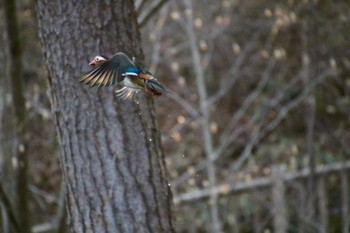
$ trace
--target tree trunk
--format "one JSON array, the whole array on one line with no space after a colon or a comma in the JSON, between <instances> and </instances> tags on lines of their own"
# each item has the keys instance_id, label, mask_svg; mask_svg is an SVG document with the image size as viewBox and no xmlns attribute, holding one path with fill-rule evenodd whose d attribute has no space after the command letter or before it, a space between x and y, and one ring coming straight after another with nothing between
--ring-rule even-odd
<instances>
[{"instance_id":1,"label":"tree trunk","mask_svg":"<svg viewBox=\"0 0 350 233\"><path fill-rule=\"evenodd\" d=\"M11 89L12 105L14 114L13 118L14 136L13 141L15 161L13 168L14 168L16 176L15 181L15 206L18 222L18 226L14 226L15 229L19 228L21 233L30 233L31 231L29 210L28 203L28 151L27 149L28 145L27 124L27 114L25 104L25 99L23 87L23 74L22 53L16 13L16 1L10 0L4 1L6 21L6 30L8 37L9 54L8 59L10 62L9 76ZM11 221L13 225L15 221Z\"/></svg>"},{"instance_id":2,"label":"tree trunk","mask_svg":"<svg viewBox=\"0 0 350 233\"><path fill-rule=\"evenodd\" d=\"M59 141L61 148L61 164L67 191L66 200L70 224L74 232L173 232L170 204L170 193L166 179L165 165L153 115L153 101L147 96L138 94L139 101L123 100L116 97L112 88L89 88L78 83L77 77L87 70L87 61L98 54L113 54L121 50L131 57L143 58L133 1L126 0L116 1L60 1L38 0L38 15L40 26L40 36L50 76L49 81L51 87L53 112L56 120Z\"/></svg>"},{"instance_id":3,"label":"tree trunk","mask_svg":"<svg viewBox=\"0 0 350 233\"><path fill-rule=\"evenodd\" d=\"M286 233L287 231L287 216L285 204L286 203L285 196L285 189L283 181L283 172L281 168L281 167L276 166L272 168L273 189L272 188L273 210L274 210L273 214L273 218L274 232L279 233Z\"/></svg>"},{"instance_id":4,"label":"tree trunk","mask_svg":"<svg viewBox=\"0 0 350 233\"><path fill-rule=\"evenodd\" d=\"M318 203L318 204L320 224L319 230L320 228L320 233L324 233L328 232L328 222L329 218L328 207L328 198L325 181L325 177L324 176L320 176L317 180Z\"/></svg>"}]
</instances>

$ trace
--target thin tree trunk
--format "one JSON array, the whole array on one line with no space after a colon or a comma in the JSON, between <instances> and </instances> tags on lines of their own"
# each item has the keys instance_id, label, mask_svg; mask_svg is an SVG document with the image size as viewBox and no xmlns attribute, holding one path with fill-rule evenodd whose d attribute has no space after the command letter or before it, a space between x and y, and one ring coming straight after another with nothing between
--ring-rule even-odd
<instances>
[{"instance_id":1,"label":"thin tree trunk","mask_svg":"<svg viewBox=\"0 0 350 233\"><path fill-rule=\"evenodd\" d=\"M329 217L328 208L328 197L325 182L325 178L324 176L320 176L317 180L318 201L318 203L320 224L320 233L324 233L328 232L328 221Z\"/></svg>"},{"instance_id":2,"label":"thin tree trunk","mask_svg":"<svg viewBox=\"0 0 350 233\"><path fill-rule=\"evenodd\" d=\"M316 164L316 156L314 148L314 132L316 113L315 105L316 105L315 101L316 101L314 96L310 96L307 101L306 105L308 109L307 116L307 123L306 121L307 127L306 137L307 147L307 155L309 158L309 164L310 174L307 180L307 189L308 207L308 211L307 209L309 219L313 221L320 221L316 217L316 196L315 192L316 184L316 178L315 174Z\"/></svg>"},{"instance_id":3,"label":"thin tree trunk","mask_svg":"<svg viewBox=\"0 0 350 233\"><path fill-rule=\"evenodd\" d=\"M200 111L202 115L201 124L201 135L203 139L203 143L204 151L206 156L207 164L207 171L209 183L210 195L210 202L211 228L211 232L216 233L221 232L221 224L219 215L218 196L214 189L217 183L216 178L216 170L214 162L214 153L212 136L209 127L210 113L208 105L206 88L205 83L205 79L201 65L201 59L199 49L197 45L197 40L196 36L194 32L193 17L193 8L191 2L188 0L184 0L184 4L189 12L187 21L186 30L189 40L194 70L199 98Z\"/></svg>"},{"instance_id":4,"label":"thin tree trunk","mask_svg":"<svg viewBox=\"0 0 350 233\"><path fill-rule=\"evenodd\" d=\"M18 222L21 233L27 233L31 232L31 228L29 219L28 200L28 188L27 190L28 182L28 153L27 149L28 143L27 129L25 101L23 86L22 53L18 28L16 12L16 1L10 0L5 0L4 4L5 8L6 24L6 30L8 35L10 68L9 73L12 101L14 112L14 127L15 133L14 140L16 164L15 168L16 176L16 195L15 200Z\"/></svg>"},{"instance_id":5,"label":"thin tree trunk","mask_svg":"<svg viewBox=\"0 0 350 233\"><path fill-rule=\"evenodd\" d=\"M52 106L57 126L58 136L61 149L61 164L67 191L66 202L70 224L74 232L173 232L170 205L170 193L167 182L164 162L153 114L153 103L149 97L138 95L139 101L122 100L116 97L112 88L89 88L78 83L77 78L87 67L87 61L99 53L111 55L119 51L125 52L131 57L142 58L142 53L133 2L128 0L114 1L72 1L60 2L45 0L38 0L38 15L40 26L40 36L50 76L49 80L52 94Z\"/></svg>"},{"instance_id":6,"label":"thin tree trunk","mask_svg":"<svg viewBox=\"0 0 350 233\"><path fill-rule=\"evenodd\" d=\"M274 183L272 191L273 205L273 211L274 209L273 216L274 228L274 232L279 233L286 233L287 231L287 216L285 204L286 203L285 196L285 190L283 178L283 173L280 167L276 166L277 167L273 167L272 172L273 183Z\"/></svg>"},{"instance_id":7,"label":"thin tree trunk","mask_svg":"<svg viewBox=\"0 0 350 233\"><path fill-rule=\"evenodd\" d=\"M349 219L349 189L347 173L345 169L343 169L340 174L341 178L341 187L342 213L342 233L349 233L350 222Z\"/></svg>"}]
</instances>

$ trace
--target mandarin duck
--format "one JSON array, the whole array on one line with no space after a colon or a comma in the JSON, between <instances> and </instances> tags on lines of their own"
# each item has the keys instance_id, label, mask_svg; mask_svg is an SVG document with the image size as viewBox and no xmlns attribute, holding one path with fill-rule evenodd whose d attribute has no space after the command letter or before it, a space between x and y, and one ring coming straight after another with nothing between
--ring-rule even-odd
<instances>
[{"instance_id":1,"label":"mandarin duck","mask_svg":"<svg viewBox=\"0 0 350 233\"><path fill-rule=\"evenodd\" d=\"M116 91L117 96L121 97L125 99L132 98L140 89L144 89L146 92L157 96L163 93L167 92L167 89L161 84L153 76L149 71L145 69L139 64L134 63L126 54L119 52L112 56L110 59L107 57L99 55L94 58L88 65L93 68L92 70L80 77L80 82L92 86L110 86L120 82L124 87Z\"/></svg>"}]
</instances>

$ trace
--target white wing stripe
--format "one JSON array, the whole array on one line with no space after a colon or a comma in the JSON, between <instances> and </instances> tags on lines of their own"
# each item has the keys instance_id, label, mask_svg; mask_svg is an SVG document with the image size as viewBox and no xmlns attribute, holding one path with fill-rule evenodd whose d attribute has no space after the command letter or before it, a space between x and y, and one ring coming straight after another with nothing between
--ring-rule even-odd
<instances>
[{"instance_id":1,"label":"white wing stripe","mask_svg":"<svg viewBox=\"0 0 350 233\"><path fill-rule=\"evenodd\" d=\"M138 74L134 72L126 72L121 75L123 76L138 76Z\"/></svg>"}]
</instances>

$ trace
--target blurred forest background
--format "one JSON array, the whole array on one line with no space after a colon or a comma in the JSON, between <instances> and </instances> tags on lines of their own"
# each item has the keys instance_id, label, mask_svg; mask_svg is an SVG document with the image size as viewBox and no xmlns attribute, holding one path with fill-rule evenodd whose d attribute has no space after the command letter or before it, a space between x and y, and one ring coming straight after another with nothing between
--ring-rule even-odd
<instances>
[{"instance_id":1,"label":"blurred forest background","mask_svg":"<svg viewBox=\"0 0 350 233\"><path fill-rule=\"evenodd\" d=\"M169 174L169 182L173 192L176 232L336 232L349 233L350 227L349 196L350 135L350 2L345 0L295 1L252 0L248 1L232 0L185 0L175 1L153 0L135 0L135 6L138 12L146 65L152 73L174 93L155 98L155 110ZM22 51L26 120L30 123L25 136L31 139L27 152L29 165L28 172L29 209L33 232L57 232L65 218L63 201L58 147L55 128L50 108L50 97L44 64L38 37L35 0L18 0L17 5L18 24ZM5 193L15 207L15 200L10 199L19 191L14 186L18 164L12 153L22 146L16 144L13 117L15 109L8 76L8 37L5 31L5 20L0 20L0 121L0 135L1 215L0 232L4 232L8 220ZM0 19L5 17L4 3L1 2ZM105 51L112 54L118 51Z\"/></svg>"}]
</instances>

